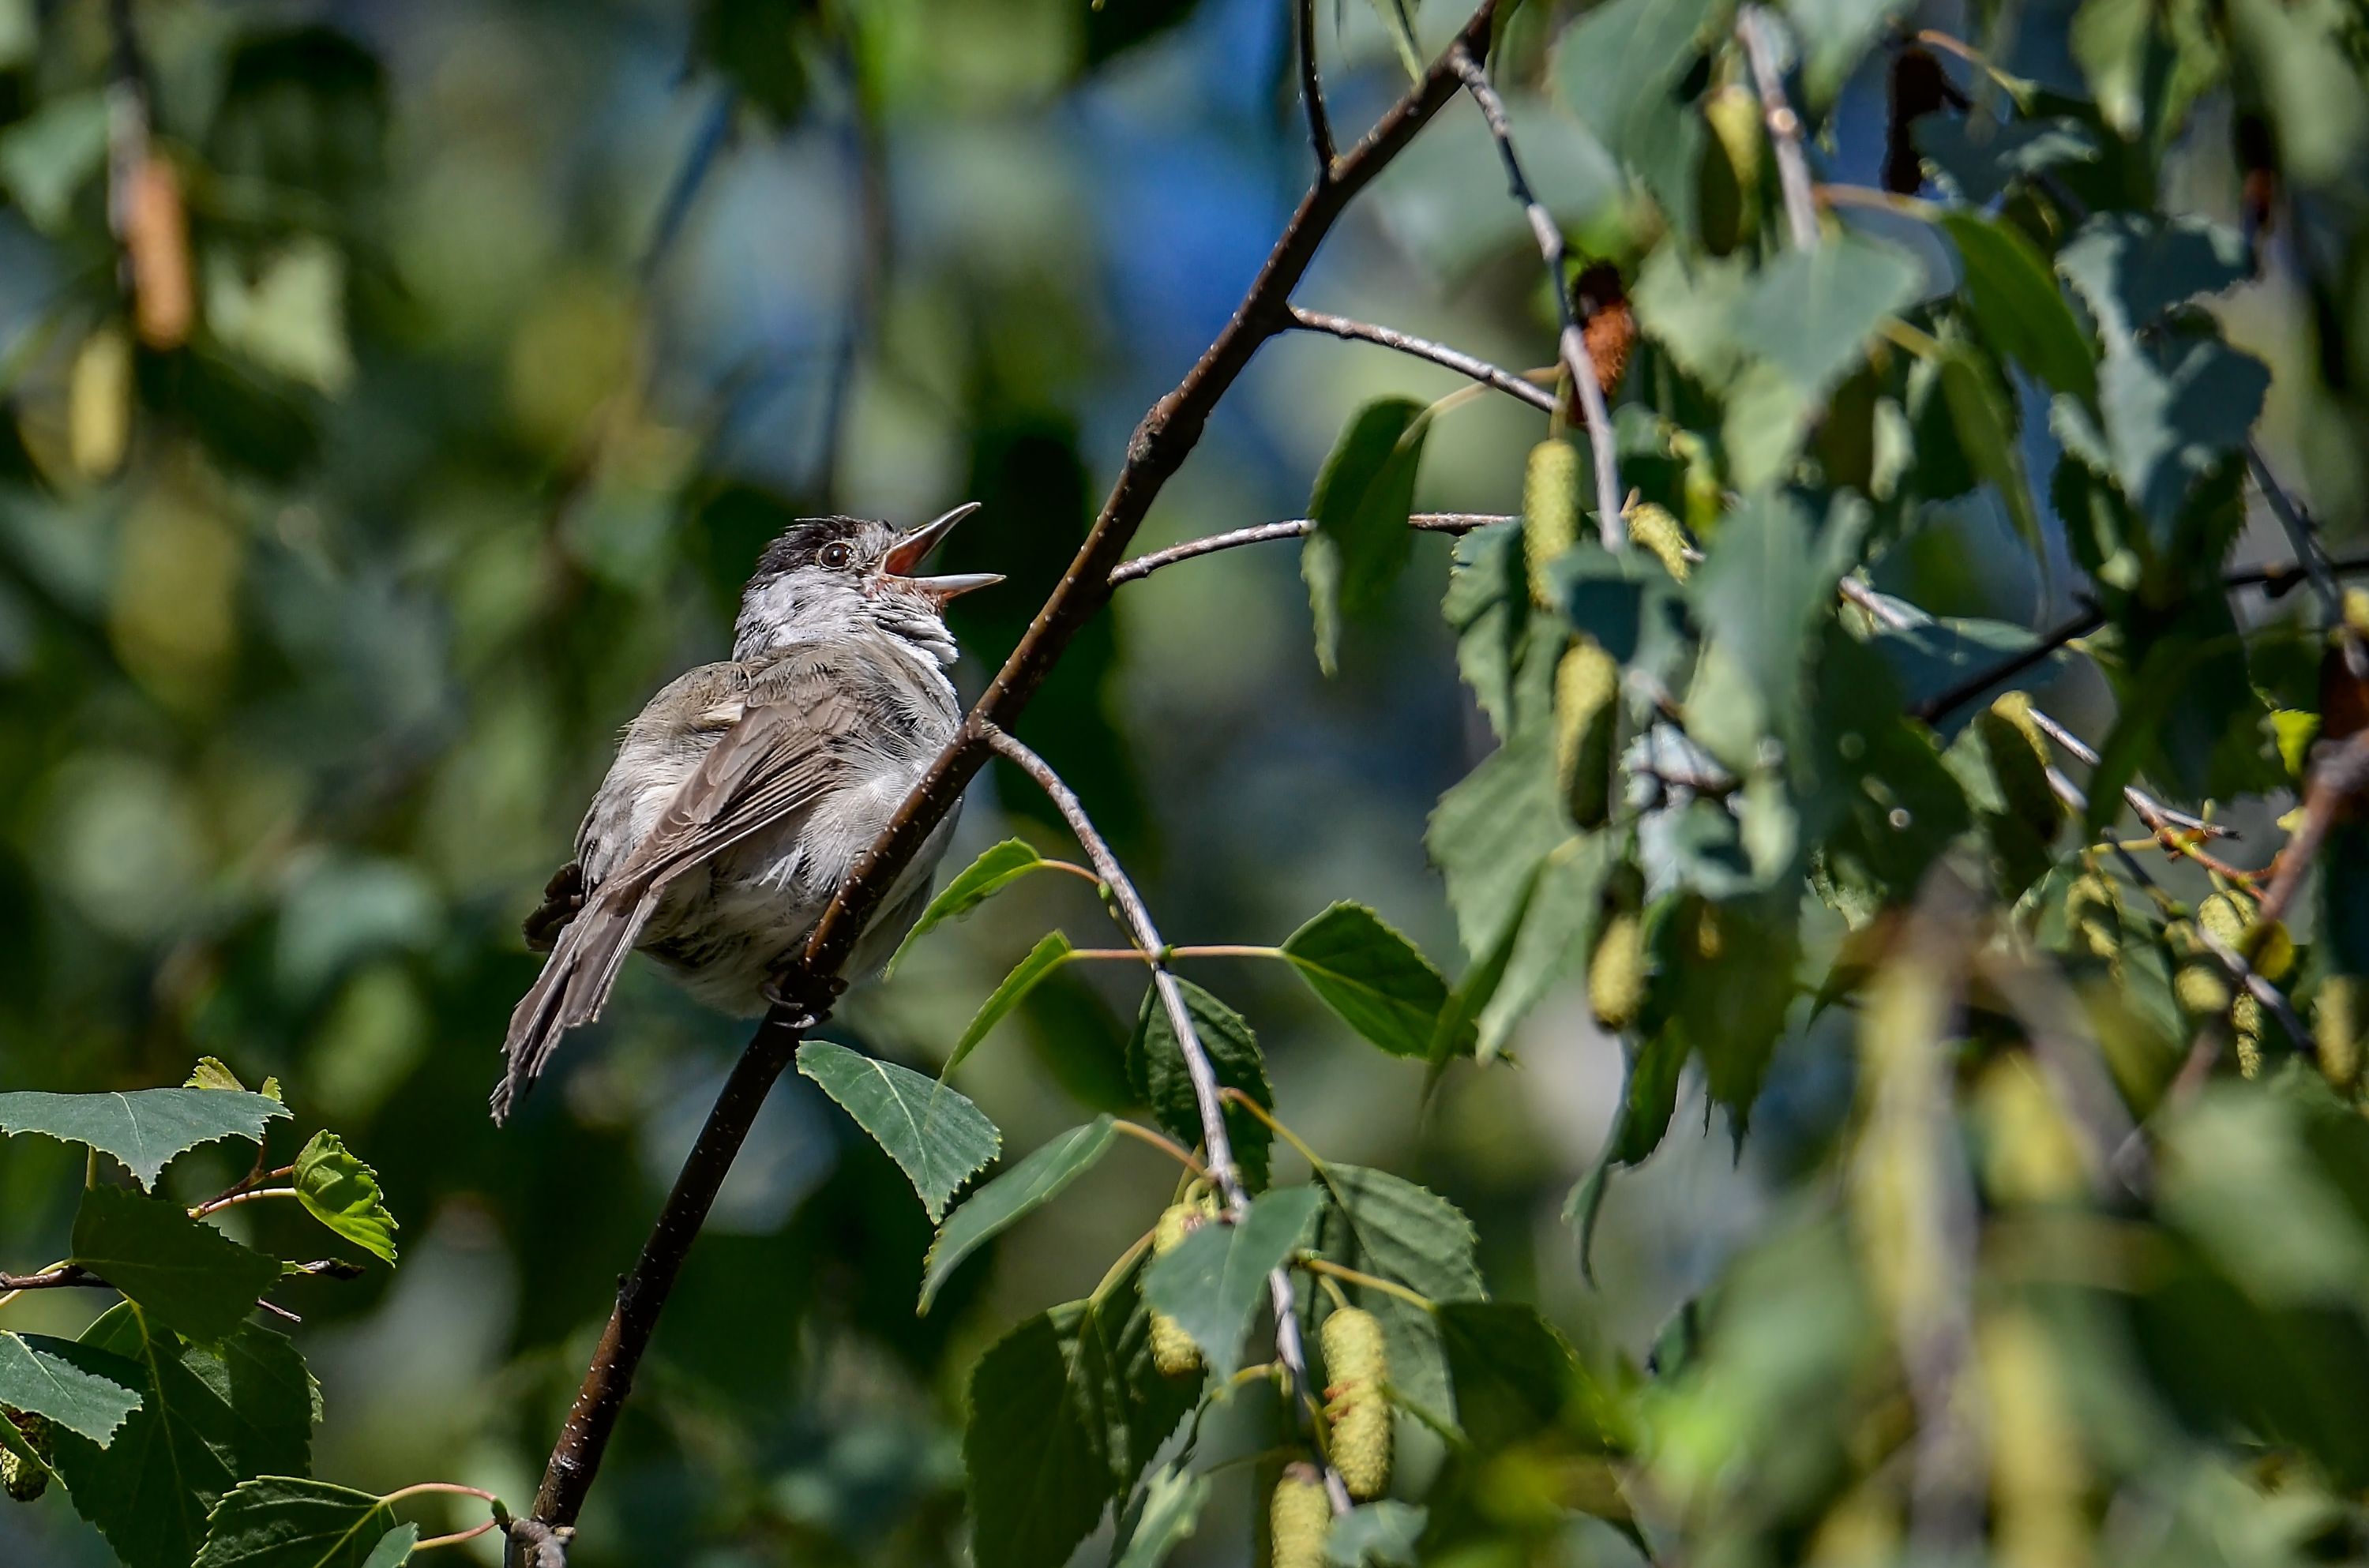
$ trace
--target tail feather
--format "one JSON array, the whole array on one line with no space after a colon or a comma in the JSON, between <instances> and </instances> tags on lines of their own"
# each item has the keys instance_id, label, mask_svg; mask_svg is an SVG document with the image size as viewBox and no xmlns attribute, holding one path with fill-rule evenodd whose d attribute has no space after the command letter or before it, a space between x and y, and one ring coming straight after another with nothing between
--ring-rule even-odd
<instances>
[{"instance_id":1,"label":"tail feather","mask_svg":"<svg viewBox=\"0 0 2369 1568\"><path fill-rule=\"evenodd\" d=\"M649 887L626 908L614 897L597 898L561 932L539 977L512 1013L505 1041L506 1070L491 1099L492 1118L499 1126L539 1077L567 1030L597 1019L638 936L659 902L663 887Z\"/></svg>"}]
</instances>

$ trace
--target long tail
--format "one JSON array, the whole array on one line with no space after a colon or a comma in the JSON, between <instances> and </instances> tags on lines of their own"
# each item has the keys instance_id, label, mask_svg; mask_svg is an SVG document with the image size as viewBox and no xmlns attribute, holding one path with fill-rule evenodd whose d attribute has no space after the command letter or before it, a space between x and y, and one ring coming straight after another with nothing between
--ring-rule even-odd
<instances>
[{"instance_id":1,"label":"long tail","mask_svg":"<svg viewBox=\"0 0 2369 1568\"><path fill-rule=\"evenodd\" d=\"M543 1072L566 1031L598 1018L626 957L660 899L662 885L643 889L628 906L620 896L630 889L594 898L560 933L539 977L511 1014L505 1043L506 1071L491 1098L492 1117L498 1125L505 1122L515 1105Z\"/></svg>"}]
</instances>

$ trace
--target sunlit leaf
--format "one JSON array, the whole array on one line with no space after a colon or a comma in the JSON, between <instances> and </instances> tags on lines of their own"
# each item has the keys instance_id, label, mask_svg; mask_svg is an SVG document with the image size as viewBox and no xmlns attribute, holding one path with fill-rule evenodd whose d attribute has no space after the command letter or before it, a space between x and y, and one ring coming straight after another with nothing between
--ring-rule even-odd
<instances>
[{"instance_id":1,"label":"sunlit leaf","mask_svg":"<svg viewBox=\"0 0 2369 1568\"><path fill-rule=\"evenodd\" d=\"M1445 980L1420 951L1364 905L1335 903L1287 937L1281 950L1317 997L1360 1035L1390 1055L1421 1057L1428 1052L1433 1028L1448 992Z\"/></svg>"},{"instance_id":2,"label":"sunlit leaf","mask_svg":"<svg viewBox=\"0 0 2369 1568\"><path fill-rule=\"evenodd\" d=\"M965 917L990 898L1030 873L1051 864L1028 844L1019 839L1008 839L991 846L944 886L900 943L884 968L884 978L889 975L919 939L939 924Z\"/></svg>"},{"instance_id":3,"label":"sunlit leaf","mask_svg":"<svg viewBox=\"0 0 2369 1568\"><path fill-rule=\"evenodd\" d=\"M1156 1309L1173 1318L1199 1346L1214 1375L1230 1378L1239 1363L1242 1337L1252 1313L1267 1294L1267 1276L1289 1258L1307 1235L1326 1196L1322 1188L1300 1185L1259 1196L1240 1221L1204 1225L1171 1252L1153 1260L1144 1274L1144 1297Z\"/></svg>"},{"instance_id":4,"label":"sunlit leaf","mask_svg":"<svg viewBox=\"0 0 2369 1568\"><path fill-rule=\"evenodd\" d=\"M969 1197L948 1217L925 1259L925 1273L917 1310L926 1314L939 1289L963 1260L1011 1225L1042 1207L1095 1164L1116 1138L1112 1116L1104 1116L1054 1138Z\"/></svg>"},{"instance_id":5,"label":"sunlit leaf","mask_svg":"<svg viewBox=\"0 0 2369 1568\"><path fill-rule=\"evenodd\" d=\"M933 1223L941 1219L951 1196L998 1153L1001 1134L975 1104L942 1082L827 1041L808 1041L797 1049L797 1068L847 1110L908 1175Z\"/></svg>"},{"instance_id":6,"label":"sunlit leaf","mask_svg":"<svg viewBox=\"0 0 2369 1568\"><path fill-rule=\"evenodd\" d=\"M103 1448L141 1402L140 1394L108 1375L100 1354L70 1341L0 1332L0 1406L42 1416ZM97 1367L86 1366L96 1358L103 1364Z\"/></svg>"},{"instance_id":7,"label":"sunlit leaf","mask_svg":"<svg viewBox=\"0 0 2369 1568\"><path fill-rule=\"evenodd\" d=\"M1862 354L1883 320L1915 300L1923 271L1914 257L1892 245L1854 235L1806 250L1789 251L1759 270L1739 302L1733 329L1737 341L1775 365L1799 391L1812 398L1823 397Z\"/></svg>"},{"instance_id":8,"label":"sunlit leaf","mask_svg":"<svg viewBox=\"0 0 2369 1568\"><path fill-rule=\"evenodd\" d=\"M28 1092L0 1093L0 1134L32 1133L96 1148L120 1160L143 1187L152 1186L166 1164L190 1148L230 1137L258 1142L269 1121L289 1116L286 1106L259 1094L206 1089L149 1089L81 1095Z\"/></svg>"},{"instance_id":9,"label":"sunlit leaf","mask_svg":"<svg viewBox=\"0 0 2369 1568\"><path fill-rule=\"evenodd\" d=\"M942 1071L942 1077L951 1073L1005 1016L1017 1007L1040 982L1068 961L1074 950L1063 933L1053 932L1041 938L987 998L957 1040Z\"/></svg>"},{"instance_id":10,"label":"sunlit leaf","mask_svg":"<svg viewBox=\"0 0 2369 1568\"><path fill-rule=\"evenodd\" d=\"M2085 398L2095 394L2097 370L2087 335L2060 292L2046 261L2028 238L2010 223L1965 211L1950 211L1940 221L1958 248L1965 271L1965 289L1975 315L1988 339L2055 390Z\"/></svg>"},{"instance_id":11,"label":"sunlit leaf","mask_svg":"<svg viewBox=\"0 0 2369 1568\"><path fill-rule=\"evenodd\" d=\"M395 1219L386 1207L375 1171L350 1153L337 1135L325 1130L316 1134L297 1158L292 1181L302 1206L325 1226L390 1264L396 1262Z\"/></svg>"}]
</instances>

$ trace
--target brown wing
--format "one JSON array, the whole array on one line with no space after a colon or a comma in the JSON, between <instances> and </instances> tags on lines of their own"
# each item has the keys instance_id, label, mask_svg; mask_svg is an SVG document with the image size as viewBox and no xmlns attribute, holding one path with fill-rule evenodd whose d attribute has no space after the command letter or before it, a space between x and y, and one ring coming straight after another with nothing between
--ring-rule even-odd
<instances>
[{"instance_id":1,"label":"brown wing","mask_svg":"<svg viewBox=\"0 0 2369 1568\"><path fill-rule=\"evenodd\" d=\"M544 970L512 1014L506 1041L507 1070L492 1100L498 1123L540 1074L565 1031L597 1018L626 957L673 878L753 834L779 826L832 788L843 766L844 739L860 727L860 711L829 666L800 658L781 661L749 689L744 710L683 783L658 822L560 933Z\"/></svg>"}]
</instances>

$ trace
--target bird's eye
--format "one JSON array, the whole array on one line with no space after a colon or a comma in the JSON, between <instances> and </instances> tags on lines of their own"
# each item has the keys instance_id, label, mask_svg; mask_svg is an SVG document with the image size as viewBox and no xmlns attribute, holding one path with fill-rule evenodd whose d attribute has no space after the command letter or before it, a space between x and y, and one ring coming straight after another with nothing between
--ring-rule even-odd
<instances>
[{"instance_id":1,"label":"bird's eye","mask_svg":"<svg viewBox=\"0 0 2369 1568\"><path fill-rule=\"evenodd\" d=\"M818 562L825 567L835 570L846 568L853 562L853 555L851 545L841 542L833 542L823 546L818 555Z\"/></svg>"}]
</instances>

